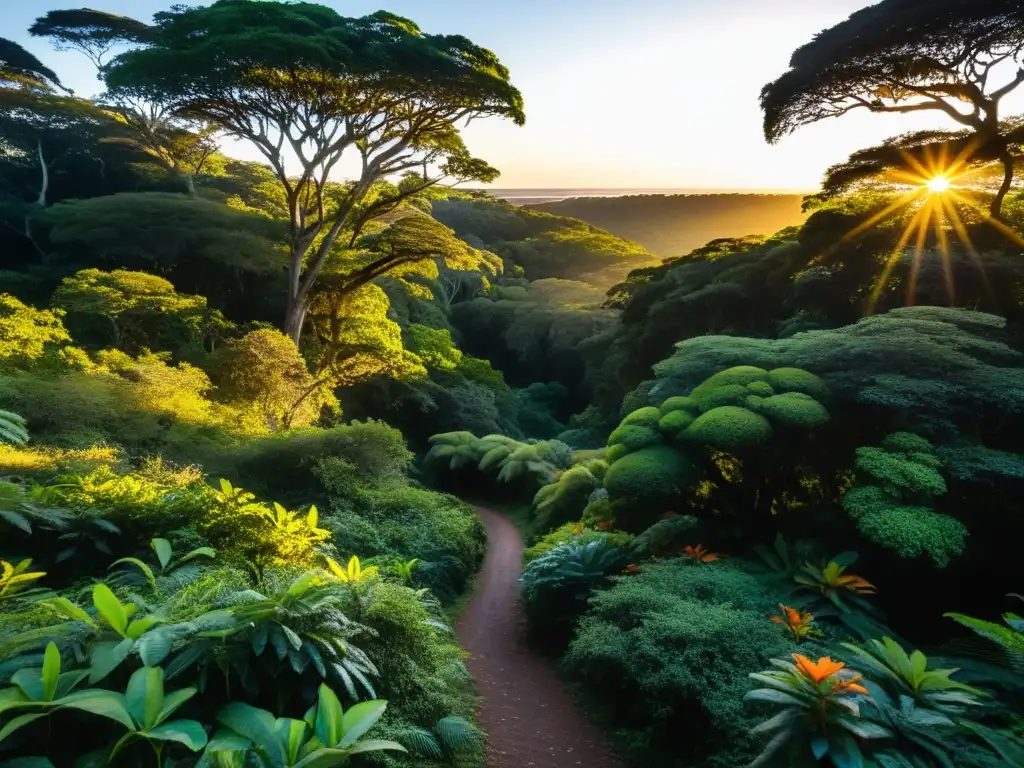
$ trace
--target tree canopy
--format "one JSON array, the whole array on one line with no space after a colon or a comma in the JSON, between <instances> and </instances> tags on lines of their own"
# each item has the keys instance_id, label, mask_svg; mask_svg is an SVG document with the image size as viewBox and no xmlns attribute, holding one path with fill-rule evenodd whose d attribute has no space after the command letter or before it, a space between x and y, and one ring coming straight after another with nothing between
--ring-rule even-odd
<instances>
[{"instance_id":1,"label":"tree canopy","mask_svg":"<svg viewBox=\"0 0 1024 768\"><path fill-rule=\"evenodd\" d=\"M376 203L371 213L381 212L444 178L492 180L496 172L469 155L455 125L462 120L496 115L524 122L522 100L496 56L463 37L425 34L410 20L383 12L362 18L347 18L315 4L222 0L202 9L178 7L158 15L148 44L117 56L104 71L111 94L132 93L169 108L178 118L201 120L253 145L271 166L285 193L290 231L287 332L298 340L316 283L343 231L359 234L369 217L358 209L375 181L412 168L425 170L422 183ZM348 152L361 157L362 174L337 197L328 196L327 183L331 172ZM300 170L296 178L286 169L286 158L297 158ZM439 175L425 178L432 165Z\"/></svg>"},{"instance_id":2,"label":"tree canopy","mask_svg":"<svg viewBox=\"0 0 1024 768\"><path fill-rule=\"evenodd\" d=\"M1000 101L1024 82L1024 67L1020 67L1024 44L1024 4L999 0L965 3L954 0L886 0L851 15L846 21L826 30L793 53L788 71L761 91L765 136L771 143L802 126L859 109L882 113L938 112L970 130L973 139L964 158L976 152L997 156L1004 165L1005 174L990 210L997 217L1014 176L1014 162L1000 124ZM1005 72L1014 63L1019 69Z\"/></svg>"}]
</instances>

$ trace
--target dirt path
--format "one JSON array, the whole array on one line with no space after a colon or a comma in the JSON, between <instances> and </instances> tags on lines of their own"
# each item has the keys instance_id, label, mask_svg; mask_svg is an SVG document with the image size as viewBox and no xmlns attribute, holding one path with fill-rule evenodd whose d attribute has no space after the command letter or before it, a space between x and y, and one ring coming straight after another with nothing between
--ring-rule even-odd
<instances>
[{"instance_id":1,"label":"dirt path","mask_svg":"<svg viewBox=\"0 0 1024 768\"><path fill-rule=\"evenodd\" d=\"M519 532L506 517L487 509L477 507L486 527L489 541L488 550L475 592L458 624L457 631L462 645L472 655L467 664L476 680L483 702L480 721L488 735L487 768L561 768L569 766L585 766L589 768L618 768L620 764L602 744L598 731L574 709L570 698L549 666L525 647L522 641L522 615L519 607L517 579L521 571L523 544Z\"/></svg>"}]
</instances>

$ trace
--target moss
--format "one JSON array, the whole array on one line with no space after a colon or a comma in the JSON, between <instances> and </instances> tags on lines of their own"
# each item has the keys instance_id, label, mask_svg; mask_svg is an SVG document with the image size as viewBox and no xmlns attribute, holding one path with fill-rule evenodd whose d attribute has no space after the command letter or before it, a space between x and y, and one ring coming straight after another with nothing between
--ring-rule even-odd
<instances>
[{"instance_id":1,"label":"moss","mask_svg":"<svg viewBox=\"0 0 1024 768\"><path fill-rule=\"evenodd\" d=\"M707 445L722 451L733 452L758 446L770 440L772 436L771 424L763 416L745 408L730 406L724 406L709 411L701 415L684 433L686 440Z\"/></svg>"},{"instance_id":2,"label":"moss","mask_svg":"<svg viewBox=\"0 0 1024 768\"><path fill-rule=\"evenodd\" d=\"M945 481L936 468L926 463L921 463L901 454L891 453L881 448L867 446L858 448L856 452L856 466L858 470L867 474L878 484L898 492L904 492L921 496L935 496L944 494L947 490Z\"/></svg>"},{"instance_id":3,"label":"moss","mask_svg":"<svg viewBox=\"0 0 1024 768\"><path fill-rule=\"evenodd\" d=\"M761 399L756 404L748 402L749 407L773 421L787 426L805 429L811 429L821 426L830 420L830 416L827 410L815 399L805 394L796 392L790 392Z\"/></svg>"},{"instance_id":4,"label":"moss","mask_svg":"<svg viewBox=\"0 0 1024 768\"><path fill-rule=\"evenodd\" d=\"M930 441L919 435L909 432L899 432L888 435L882 442L882 446L892 452L909 453L922 453L929 454L934 451L934 447Z\"/></svg>"},{"instance_id":5,"label":"moss","mask_svg":"<svg viewBox=\"0 0 1024 768\"><path fill-rule=\"evenodd\" d=\"M608 441L610 447L619 444L625 445L631 452L662 443L662 439L659 433L649 427L633 425L625 425L619 427L610 435Z\"/></svg>"},{"instance_id":6,"label":"moss","mask_svg":"<svg viewBox=\"0 0 1024 768\"><path fill-rule=\"evenodd\" d=\"M623 457L632 452L625 444L618 443L610 446L607 450L605 455L605 459L609 466L610 466Z\"/></svg>"},{"instance_id":7,"label":"moss","mask_svg":"<svg viewBox=\"0 0 1024 768\"><path fill-rule=\"evenodd\" d=\"M775 391L770 384L764 381L754 381L747 385L748 392L761 397L770 397L775 394Z\"/></svg>"},{"instance_id":8,"label":"moss","mask_svg":"<svg viewBox=\"0 0 1024 768\"><path fill-rule=\"evenodd\" d=\"M693 399L687 396L673 396L664 401L659 407L659 410L663 415L674 411L683 410L694 412L698 411L698 405Z\"/></svg>"},{"instance_id":9,"label":"moss","mask_svg":"<svg viewBox=\"0 0 1024 768\"><path fill-rule=\"evenodd\" d=\"M738 384L728 384L717 388L704 390L698 395L695 389L693 397L698 401L701 412L706 412L718 407L743 404L750 393L746 386Z\"/></svg>"},{"instance_id":10,"label":"moss","mask_svg":"<svg viewBox=\"0 0 1024 768\"><path fill-rule=\"evenodd\" d=\"M829 395L829 389L827 383L821 378L800 368L782 367L769 371L766 380L774 389L777 393L798 392L806 394L818 400L826 400Z\"/></svg>"},{"instance_id":11,"label":"moss","mask_svg":"<svg viewBox=\"0 0 1024 768\"><path fill-rule=\"evenodd\" d=\"M668 498L680 492L697 479L697 471L693 464L679 452L666 446L647 448L627 455L610 466L604 480L604 486L612 498L623 498L633 500L658 500Z\"/></svg>"},{"instance_id":12,"label":"moss","mask_svg":"<svg viewBox=\"0 0 1024 768\"><path fill-rule=\"evenodd\" d=\"M719 372L711 376L693 390L691 397L700 399L710 392L723 387L733 385L745 386L755 381L762 381L766 379L768 373L765 369L754 366L746 366L742 365L732 367Z\"/></svg>"},{"instance_id":13,"label":"moss","mask_svg":"<svg viewBox=\"0 0 1024 768\"><path fill-rule=\"evenodd\" d=\"M676 410L668 413L659 421L659 428L664 432L673 436L688 428L694 421L695 417L688 412L683 410Z\"/></svg>"},{"instance_id":14,"label":"moss","mask_svg":"<svg viewBox=\"0 0 1024 768\"><path fill-rule=\"evenodd\" d=\"M877 486L866 486L850 490L843 498L843 508L854 519L863 534L880 545L894 551L902 557L911 558L927 554L939 568L947 566L951 558L964 552L968 531L960 521L950 516L939 513L928 507L899 503Z\"/></svg>"},{"instance_id":15,"label":"moss","mask_svg":"<svg viewBox=\"0 0 1024 768\"><path fill-rule=\"evenodd\" d=\"M632 425L653 427L658 424L661 414L658 408L652 407L645 407L634 411L627 415L622 421L620 426Z\"/></svg>"}]
</instances>

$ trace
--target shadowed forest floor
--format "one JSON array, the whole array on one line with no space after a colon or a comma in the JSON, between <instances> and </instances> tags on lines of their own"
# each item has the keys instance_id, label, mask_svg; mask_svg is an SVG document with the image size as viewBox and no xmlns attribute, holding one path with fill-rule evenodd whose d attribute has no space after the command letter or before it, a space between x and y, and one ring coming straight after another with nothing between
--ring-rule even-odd
<instances>
[{"instance_id":1,"label":"shadowed forest floor","mask_svg":"<svg viewBox=\"0 0 1024 768\"><path fill-rule=\"evenodd\" d=\"M488 549L482 572L477 579L475 592L457 627L460 642L471 656L467 662L483 699L480 721L488 736L487 768L558 768L581 765L591 768L618 768L620 764L603 744L599 732L575 708L570 697L552 670L525 645L517 579L521 571L523 547L521 534L507 517L485 508L476 507L487 528Z\"/></svg>"}]
</instances>

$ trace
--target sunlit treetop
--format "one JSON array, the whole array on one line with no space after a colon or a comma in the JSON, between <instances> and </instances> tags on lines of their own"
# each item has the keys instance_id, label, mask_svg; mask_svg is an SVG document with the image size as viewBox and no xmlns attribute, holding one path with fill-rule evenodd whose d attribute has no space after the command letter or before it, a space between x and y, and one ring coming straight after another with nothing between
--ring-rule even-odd
<instances>
[{"instance_id":1,"label":"sunlit treetop","mask_svg":"<svg viewBox=\"0 0 1024 768\"><path fill-rule=\"evenodd\" d=\"M48 92L55 87L60 87L60 82L56 74L47 67L32 54L17 43L5 38L0 38L0 87L16 87Z\"/></svg>"},{"instance_id":2,"label":"sunlit treetop","mask_svg":"<svg viewBox=\"0 0 1024 768\"><path fill-rule=\"evenodd\" d=\"M150 38L152 27L127 17L87 8L63 10L52 10L36 20L29 29L30 35L52 39L56 49L61 51L76 50L86 55L98 67L102 66L105 58L115 47L123 44L144 42Z\"/></svg>"}]
</instances>

